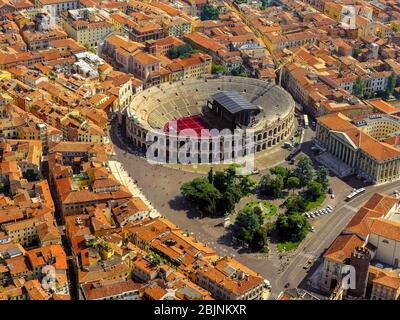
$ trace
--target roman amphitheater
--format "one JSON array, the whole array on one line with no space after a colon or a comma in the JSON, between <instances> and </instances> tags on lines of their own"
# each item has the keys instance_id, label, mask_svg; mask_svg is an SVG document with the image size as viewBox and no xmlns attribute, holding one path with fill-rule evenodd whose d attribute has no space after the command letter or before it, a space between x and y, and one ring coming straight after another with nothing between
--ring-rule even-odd
<instances>
[{"instance_id":1,"label":"roman amphitheater","mask_svg":"<svg viewBox=\"0 0 400 320\"><path fill-rule=\"evenodd\" d=\"M175 123L178 131L184 129L192 129L199 133L204 129L216 128L220 130L224 128L234 129L238 128L254 130L254 152L262 152L270 150L280 145L292 135L295 127L295 104L292 96L280 86L256 79L237 77L210 77L201 79L190 79L177 82L160 84L138 93L134 96L130 105L122 111L122 115L119 119L120 125L124 127L126 137L135 148L145 151L152 142L146 140L146 136L149 131L156 133L167 133L171 122ZM219 110L212 108L218 100Z\"/></svg>"}]
</instances>

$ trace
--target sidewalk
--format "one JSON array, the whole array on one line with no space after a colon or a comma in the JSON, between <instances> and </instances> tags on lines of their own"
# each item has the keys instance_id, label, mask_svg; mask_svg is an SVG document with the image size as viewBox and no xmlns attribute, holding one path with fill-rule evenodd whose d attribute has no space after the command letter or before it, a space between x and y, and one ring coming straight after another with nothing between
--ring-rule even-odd
<instances>
[{"instance_id":1,"label":"sidewalk","mask_svg":"<svg viewBox=\"0 0 400 320\"><path fill-rule=\"evenodd\" d=\"M136 185L132 179L124 169L121 163L115 161L109 160L108 164L110 169L112 173L119 182L128 188L129 192L135 197L141 198L146 205L151 209L150 217L154 218L162 215L153 207L153 206L149 200L145 197L140 188Z\"/></svg>"}]
</instances>

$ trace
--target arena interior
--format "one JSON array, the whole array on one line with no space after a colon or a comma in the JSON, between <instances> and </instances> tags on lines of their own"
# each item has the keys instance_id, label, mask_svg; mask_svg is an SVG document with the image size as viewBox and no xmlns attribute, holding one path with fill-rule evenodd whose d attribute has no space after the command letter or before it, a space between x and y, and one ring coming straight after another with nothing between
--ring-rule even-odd
<instances>
[{"instance_id":1,"label":"arena interior","mask_svg":"<svg viewBox=\"0 0 400 320\"><path fill-rule=\"evenodd\" d=\"M173 123L177 132L183 129L192 129L198 134L204 129L231 129L239 128L246 129L250 128L254 130L255 152L263 152L279 145L290 137L294 130L294 118L295 104L291 95L278 85L256 79L240 77L212 77L201 79L188 79L183 81L166 83L155 86L138 93L134 96L130 105L121 112L120 122L127 138L134 147L145 151L152 142L146 140L146 132L169 132Z\"/></svg>"}]
</instances>

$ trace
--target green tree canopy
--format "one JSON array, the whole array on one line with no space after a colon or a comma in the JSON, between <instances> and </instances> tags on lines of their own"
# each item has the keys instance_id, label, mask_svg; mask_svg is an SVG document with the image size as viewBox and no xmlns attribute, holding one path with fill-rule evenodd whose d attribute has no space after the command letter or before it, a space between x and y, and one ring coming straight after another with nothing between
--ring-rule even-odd
<instances>
[{"instance_id":1,"label":"green tree canopy","mask_svg":"<svg viewBox=\"0 0 400 320\"><path fill-rule=\"evenodd\" d=\"M267 245L267 230L262 227L263 220L260 214L259 214L252 208L243 208L239 213L237 217L233 228L236 235L239 239L247 243L251 247L256 250L264 250Z\"/></svg>"},{"instance_id":2,"label":"green tree canopy","mask_svg":"<svg viewBox=\"0 0 400 320\"><path fill-rule=\"evenodd\" d=\"M197 178L189 182L185 183L181 186L181 192L186 198L194 207L200 211L210 215L215 215L217 212L217 203L221 198L221 193L205 178Z\"/></svg>"},{"instance_id":3,"label":"green tree canopy","mask_svg":"<svg viewBox=\"0 0 400 320\"><path fill-rule=\"evenodd\" d=\"M289 169L281 166L274 166L276 167L270 168L270 173L275 175L279 175L282 176L283 179L286 180L289 174Z\"/></svg>"},{"instance_id":4,"label":"green tree canopy","mask_svg":"<svg viewBox=\"0 0 400 320\"><path fill-rule=\"evenodd\" d=\"M174 46L170 49L169 50L167 54L170 59L181 58L186 58L191 56L194 51L194 49L188 44L184 44L179 46Z\"/></svg>"},{"instance_id":5,"label":"green tree canopy","mask_svg":"<svg viewBox=\"0 0 400 320\"><path fill-rule=\"evenodd\" d=\"M388 82L385 94L388 99L393 93L396 86L396 76L393 72L388 79Z\"/></svg>"},{"instance_id":6,"label":"green tree canopy","mask_svg":"<svg viewBox=\"0 0 400 320\"><path fill-rule=\"evenodd\" d=\"M226 72L226 68L221 64L214 62L212 62L212 74L225 74Z\"/></svg>"},{"instance_id":7,"label":"green tree canopy","mask_svg":"<svg viewBox=\"0 0 400 320\"><path fill-rule=\"evenodd\" d=\"M329 170L327 167L323 166L319 166L316 171L316 181L320 183L322 185L323 189L323 190L327 190L327 189L329 186L329 182L328 178L329 174Z\"/></svg>"},{"instance_id":8,"label":"green tree canopy","mask_svg":"<svg viewBox=\"0 0 400 320\"><path fill-rule=\"evenodd\" d=\"M304 156L298 161L297 166L293 173L293 175L299 178L301 186L306 186L313 178L313 168L311 159L307 156Z\"/></svg>"},{"instance_id":9,"label":"green tree canopy","mask_svg":"<svg viewBox=\"0 0 400 320\"><path fill-rule=\"evenodd\" d=\"M308 199L312 201L313 201L320 197L324 193L322 184L316 181L310 181L307 186L307 189L306 194Z\"/></svg>"},{"instance_id":10,"label":"green tree canopy","mask_svg":"<svg viewBox=\"0 0 400 320\"><path fill-rule=\"evenodd\" d=\"M365 92L365 88L366 86L364 81L361 77L357 77L357 78L353 86L353 94L358 97L361 98L363 97Z\"/></svg>"},{"instance_id":11,"label":"green tree canopy","mask_svg":"<svg viewBox=\"0 0 400 320\"><path fill-rule=\"evenodd\" d=\"M301 196L297 195L292 195L288 197L285 202L286 212L287 214L300 213L304 212L306 210L307 202Z\"/></svg>"},{"instance_id":12,"label":"green tree canopy","mask_svg":"<svg viewBox=\"0 0 400 320\"><path fill-rule=\"evenodd\" d=\"M204 7L203 11L200 16L201 20L218 20L219 14L219 9L209 4L206 4Z\"/></svg>"},{"instance_id":13,"label":"green tree canopy","mask_svg":"<svg viewBox=\"0 0 400 320\"><path fill-rule=\"evenodd\" d=\"M301 214L297 213L290 215L280 215L277 220L275 226L276 231L277 231L279 236L282 240L289 241L297 242L303 240L309 231L311 227L309 222L307 218Z\"/></svg>"},{"instance_id":14,"label":"green tree canopy","mask_svg":"<svg viewBox=\"0 0 400 320\"><path fill-rule=\"evenodd\" d=\"M260 180L258 187L261 194L266 195L273 196L271 197L277 198L281 196L283 191L284 185L284 181L282 176L278 175L273 178L268 174L265 174Z\"/></svg>"},{"instance_id":15,"label":"green tree canopy","mask_svg":"<svg viewBox=\"0 0 400 320\"><path fill-rule=\"evenodd\" d=\"M298 177L292 176L287 179L287 185L288 189L296 189L300 187L300 179Z\"/></svg>"}]
</instances>

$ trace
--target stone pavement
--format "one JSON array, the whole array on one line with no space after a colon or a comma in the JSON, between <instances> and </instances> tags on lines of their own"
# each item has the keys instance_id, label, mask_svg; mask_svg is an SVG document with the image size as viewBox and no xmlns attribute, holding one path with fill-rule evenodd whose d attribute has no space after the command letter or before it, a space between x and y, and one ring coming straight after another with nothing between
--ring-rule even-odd
<instances>
[{"instance_id":1,"label":"stone pavement","mask_svg":"<svg viewBox=\"0 0 400 320\"><path fill-rule=\"evenodd\" d=\"M119 182L128 188L128 189L134 197L140 197L143 201L152 211L150 215L153 219L154 218L161 215L154 207L151 203L146 197L143 193L140 187L136 184L125 170L120 162L110 160L108 163L110 169L112 173Z\"/></svg>"}]
</instances>

